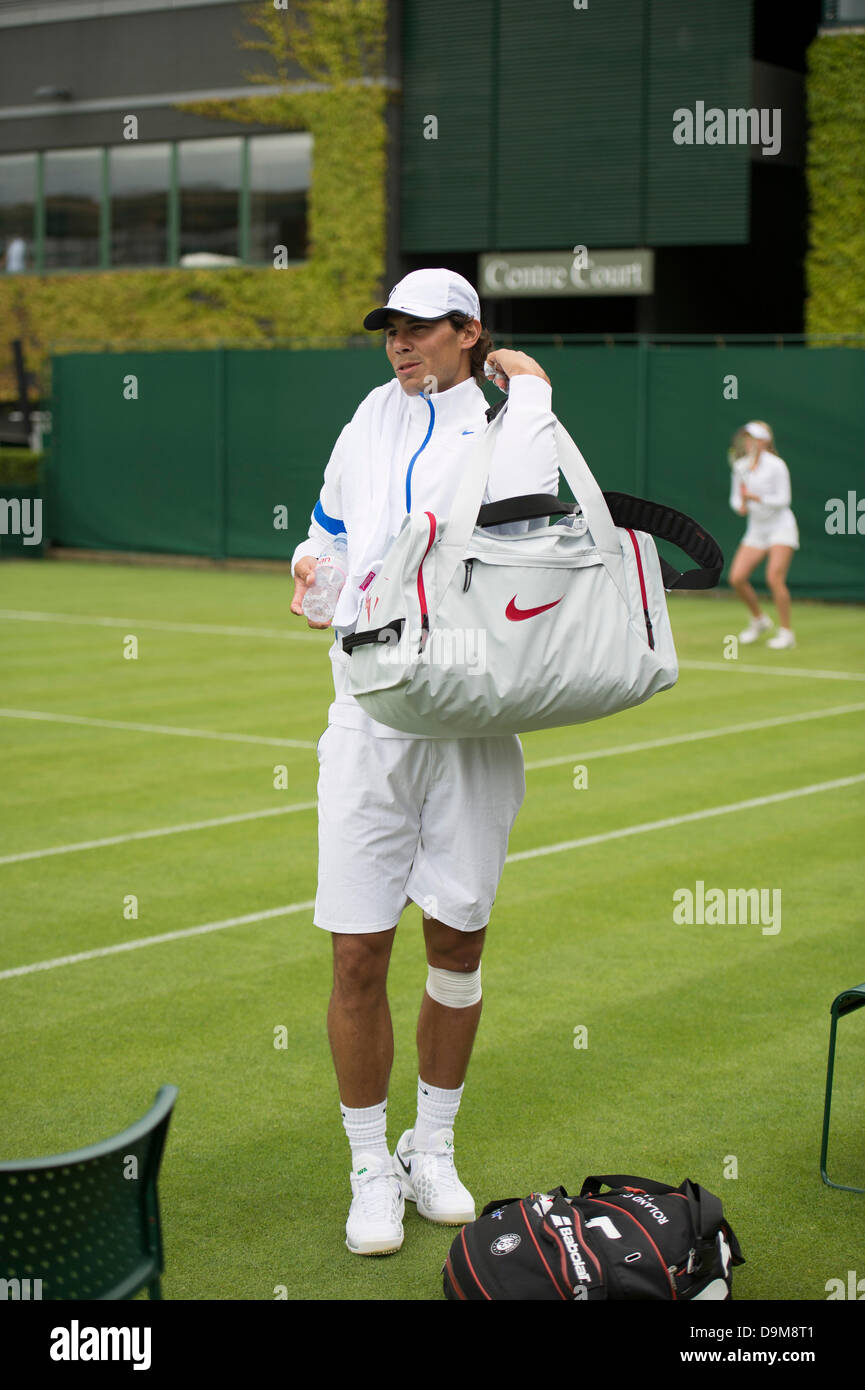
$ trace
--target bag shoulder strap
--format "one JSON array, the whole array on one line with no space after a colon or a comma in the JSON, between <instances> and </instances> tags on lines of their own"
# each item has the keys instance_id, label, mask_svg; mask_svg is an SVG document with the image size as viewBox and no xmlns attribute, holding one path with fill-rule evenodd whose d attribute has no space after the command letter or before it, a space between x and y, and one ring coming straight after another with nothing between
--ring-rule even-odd
<instances>
[{"instance_id":1,"label":"bag shoulder strap","mask_svg":"<svg viewBox=\"0 0 865 1390\"><path fill-rule=\"evenodd\" d=\"M687 1201L696 1235L702 1240L711 1241L722 1226L729 1237L735 1263L743 1262L738 1244L724 1217L722 1204L719 1197L687 1178L678 1188L657 1181L628 1175L603 1175L587 1177L582 1186L579 1196L591 1196L599 1192L602 1186L613 1188L637 1188L651 1195L668 1195L676 1193L684 1197Z\"/></svg>"},{"instance_id":2,"label":"bag shoulder strap","mask_svg":"<svg viewBox=\"0 0 865 1390\"><path fill-rule=\"evenodd\" d=\"M601 1187L606 1186L610 1188L635 1188L652 1195L664 1195L678 1190L674 1186L632 1175L601 1175L587 1177L580 1190L580 1196L593 1195L600 1191Z\"/></svg>"},{"instance_id":3,"label":"bag shoulder strap","mask_svg":"<svg viewBox=\"0 0 865 1390\"><path fill-rule=\"evenodd\" d=\"M440 591L444 592L463 557L476 524L494 450L506 409L500 408L477 443L468 460L438 546ZM580 505L600 557L620 593L625 597L624 560L615 527L603 494L580 451L564 427L556 419L555 436L559 468Z\"/></svg>"},{"instance_id":4,"label":"bag shoulder strap","mask_svg":"<svg viewBox=\"0 0 865 1390\"><path fill-rule=\"evenodd\" d=\"M557 515L573 515L580 511L578 504L568 502L546 494L531 494L504 499L497 502L484 504L480 507L477 518L477 525L484 528L517 521L530 520Z\"/></svg>"},{"instance_id":5,"label":"bag shoulder strap","mask_svg":"<svg viewBox=\"0 0 865 1390\"><path fill-rule=\"evenodd\" d=\"M665 590L702 590L718 585L724 562L723 554L714 538L689 516L670 507L618 492L604 492L603 496L615 525L624 528L632 527L674 544L699 565L699 569L680 572L662 556L658 556ZM522 520L573 514L579 510L579 506L545 494L534 494L510 498L480 506L477 519L478 526L485 527Z\"/></svg>"},{"instance_id":6,"label":"bag shoulder strap","mask_svg":"<svg viewBox=\"0 0 865 1390\"><path fill-rule=\"evenodd\" d=\"M680 572L659 555L663 580L665 589L701 590L716 587L725 563L723 553L714 538L689 516L673 508L619 492L606 492L604 496L616 524L625 528L632 527L675 545L699 565L699 569Z\"/></svg>"}]
</instances>

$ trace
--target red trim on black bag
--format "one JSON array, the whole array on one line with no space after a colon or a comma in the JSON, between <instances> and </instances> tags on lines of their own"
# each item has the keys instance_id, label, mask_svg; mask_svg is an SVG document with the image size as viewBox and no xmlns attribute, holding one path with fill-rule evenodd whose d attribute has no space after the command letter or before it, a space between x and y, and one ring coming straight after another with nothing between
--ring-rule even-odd
<instances>
[{"instance_id":1,"label":"red trim on black bag","mask_svg":"<svg viewBox=\"0 0 865 1390\"><path fill-rule=\"evenodd\" d=\"M587 1244L582 1232L579 1212L577 1208L572 1206L574 1221L577 1237L582 1248L590 1258L596 1267L599 1279L602 1287L604 1282L603 1273L599 1260Z\"/></svg>"},{"instance_id":2,"label":"red trim on black bag","mask_svg":"<svg viewBox=\"0 0 865 1390\"><path fill-rule=\"evenodd\" d=\"M562 1290L541 1249L535 1236L525 1210L524 1201L520 1201L519 1208L536 1249L541 1260L559 1296L563 1301L567 1301L567 1295Z\"/></svg>"},{"instance_id":3,"label":"red trim on black bag","mask_svg":"<svg viewBox=\"0 0 865 1390\"><path fill-rule=\"evenodd\" d=\"M650 649L654 649L654 641L651 621L649 613L647 596L639 546L633 531L629 528L625 528L631 539L635 552L641 595L649 645Z\"/></svg>"},{"instance_id":4,"label":"red trim on black bag","mask_svg":"<svg viewBox=\"0 0 865 1390\"><path fill-rule=\"evenodd\" d=\"M560 1259L563 1281L568 1284L568 1279L567 1254L563 1240L559 1234L557 1228L549 1225L545 1225L545 1229L548 1235L557 1241L560 1247Z\"/></svg>"},{"instance_id":5,"label":"red trim on black bag","mask_svg":"<svg viewBox=\"0 0 865 1390\"><path fill-rule=\"evenodd\" d=\"M465 1228L463 1228L460 1234L464 1255L469 1269L477 1285L484 1297L488 1301L493 1301L491 1297L484 1288L475 1271L469 1256L465 1238Z\"/></svg>"},{"instance_id":6,"label":"red trim on black bag","mask_svg":"<svg viewBox=\"0 0 865 1390\"><path fill-rule=\"evenodd\" d=\"M468 1301L457 1280L454 1272L450 1255L448 1254L445 1264L452 1289L456 1295L457 1299L464 1301Z\"/></svg>"}]
</instances>

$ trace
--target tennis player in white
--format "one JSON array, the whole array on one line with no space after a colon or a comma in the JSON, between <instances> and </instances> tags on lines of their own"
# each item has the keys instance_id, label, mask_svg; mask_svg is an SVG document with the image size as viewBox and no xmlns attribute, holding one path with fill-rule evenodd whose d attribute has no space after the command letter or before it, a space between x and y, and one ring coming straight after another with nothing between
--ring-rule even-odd
<instances>
[{"instance_id":1,"label":"tennis player in white","mask_svg":"<svg viewBox=\"0 0 865 1390\"><path fill-rule=\"evenodd\" d=\"M370 392L337 438L306 539L295 549L293 612L298 614L317 561L337 533L347 536L348 576L333 617L335 640L330 650L336 694L318 747L319 869L314 923L332 933L334 978L327 1025L353 1167L346 1244L353 1254L384 1255L402 1247L405 1198L431 1221L453 1226L475 1219L474 1199L458 1178L454 1160L454 1127L481 1009L481 953L512 826L525 794L522 749L516 736L448 740L405 735L370 718L344 688L347 662L341 640L354 630L363 594L408 511L429 509L446 518L468 452L487 425L487 401L479 385L488 361L509 398L483 501L533 493L557 494L558 470L549 378L535 361L518 350L495 350L481 323L478 293L463 277L444 268L412 271L363 322L368 330L382 329L394 379ZM416 1119L390 1154L386 1134L387 1097L394 1045L385 981L396 927L410 901L422 908L428 974L416 1031L419 1068Z\"/></svg>"},{"instance_id":2,"label":"tennis player in white","mask_svg":"<svg viewBox=\"0 0 865 1390\"><path fill-rule=\"evenodd\" d=\"M767 643L772 649L794 648L795 638L791 625L791 599L786 579L794 553L799 547L798 527L791 506L791 481L786 463L774 453L775 441L770 427L764 421L750 421L741 432L743 454L732 462L730 505L737 514L749 517L746 531L731 565L730 584L746 604L752 616L750 624L739 636L740 643L750 644L772 628L771 619L763 613L749 578L755 569L768 555L766 579L778 610L780 631Z\"/></svg>"}]
</instances>

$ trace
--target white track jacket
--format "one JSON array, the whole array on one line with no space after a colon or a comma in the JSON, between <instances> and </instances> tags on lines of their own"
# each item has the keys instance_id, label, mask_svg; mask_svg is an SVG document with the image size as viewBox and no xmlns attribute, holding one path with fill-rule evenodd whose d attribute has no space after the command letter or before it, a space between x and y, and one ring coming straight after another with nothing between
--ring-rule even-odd
<instances>
[{"instance_id":1,"label":"white track jacket","mask_svg":"<svg viewBox=\"0 0 865 1390\"><path fill-rule=\"evenodd\" d=\"M350 658L342 650L341 639L355 628L362 598L360 586L371 572L378 569L408 512L429 510L446 520L462 471L462 460L486 425L487 399L473 377L443 392L408 396L397 379L370 391L339 435L326 468L320 496L311 517L308 538L295 547L291 571L302 555L322 556L336 534L346 533L349 575L338 600L332 623L338 637L331 650L336 697L329 710L329 723L362 729L382 737L412 737L372 720L353 697L345 693L345 668ZM532 493L558 494L558 467L550 384L538 377L520 374L509 382L508 403L492 460L484 503ZM529 523L519 522L495 529L500 533L525 530Z\"/></svg>"}]
</instances>

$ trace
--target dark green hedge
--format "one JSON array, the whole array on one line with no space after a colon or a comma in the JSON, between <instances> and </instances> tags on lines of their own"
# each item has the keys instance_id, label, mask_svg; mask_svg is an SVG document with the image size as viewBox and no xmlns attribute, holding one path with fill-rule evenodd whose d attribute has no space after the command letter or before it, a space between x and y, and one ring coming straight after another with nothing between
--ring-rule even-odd
<instances>
[{"instance_id":1,"label":"dark green hedge","mask_svg":"<svg viewBox=\"0 0 865 1390\"><path fill-rule=\"evenodd\" d=\"M44 455L24 448L0 448L0 486L9 485L26 487L39 485Z\"/></svg>"}]
</instances>

